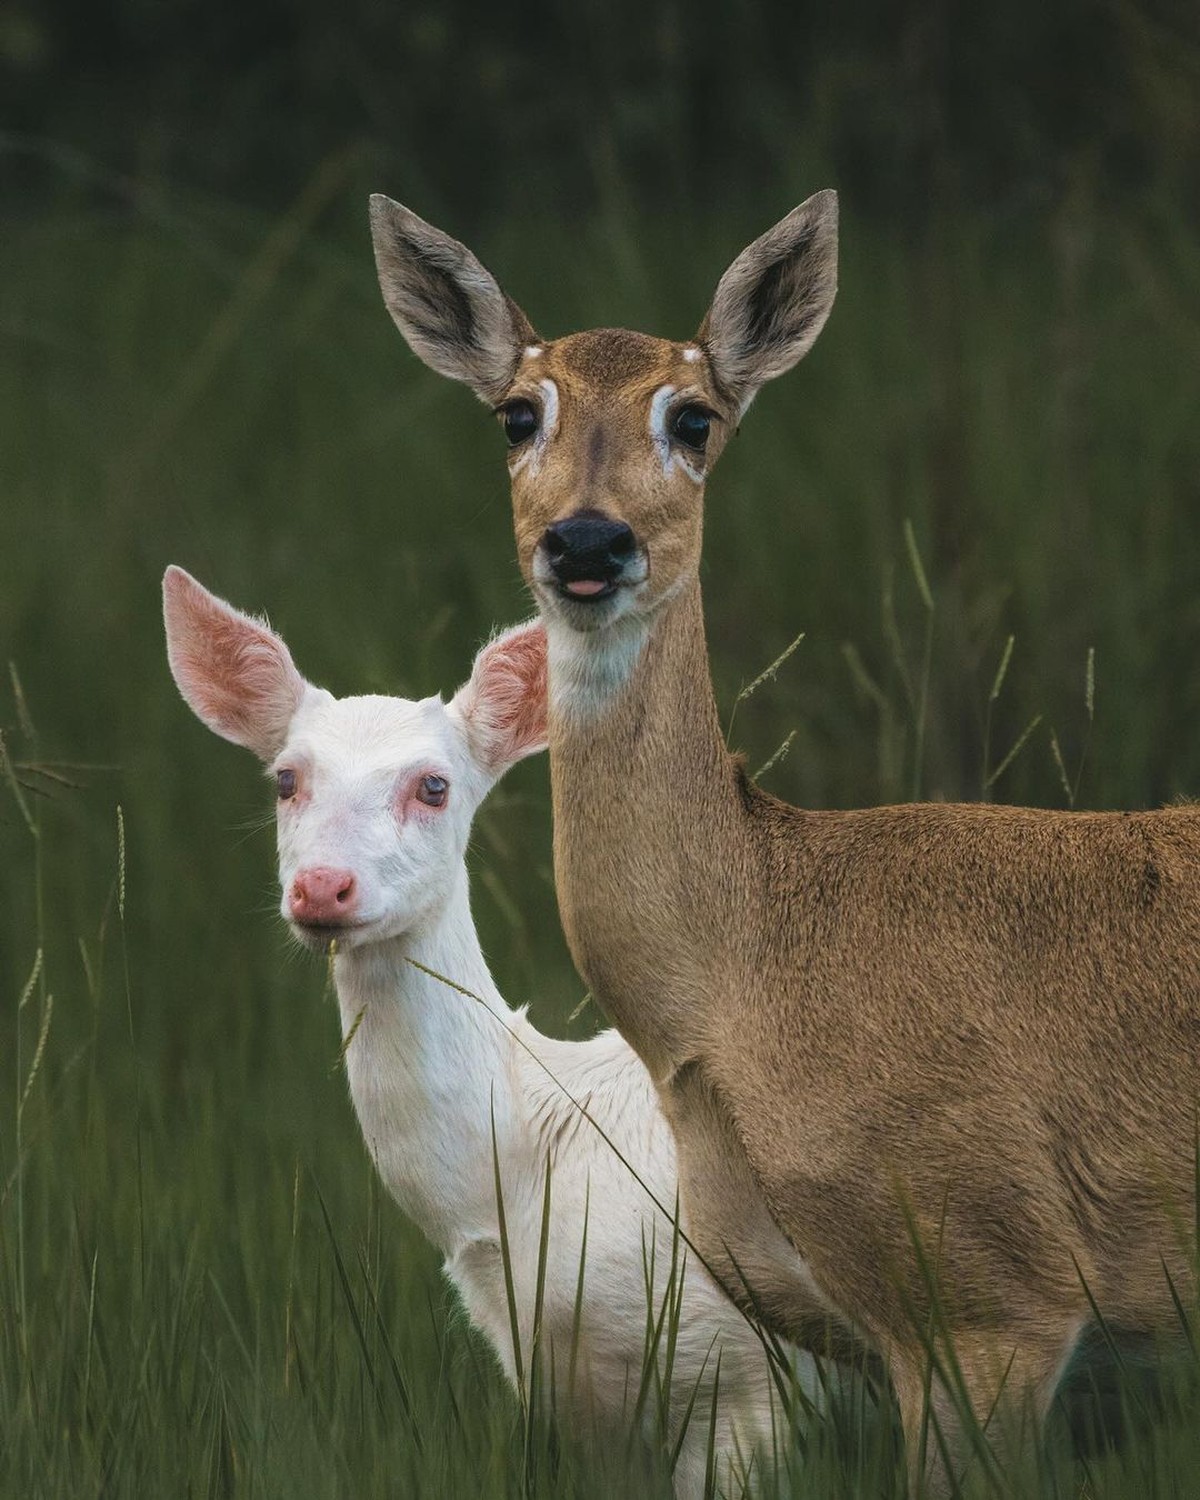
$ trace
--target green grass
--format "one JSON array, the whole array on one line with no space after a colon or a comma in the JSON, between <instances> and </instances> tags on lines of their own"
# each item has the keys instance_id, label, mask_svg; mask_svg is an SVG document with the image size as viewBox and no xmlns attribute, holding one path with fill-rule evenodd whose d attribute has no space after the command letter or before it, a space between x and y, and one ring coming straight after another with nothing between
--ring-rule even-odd
<instances>
[{"instance_id":1,"label":"green grass","mask_svg":"<svg viewBox=\"0 0 1200 1500\"><path fill-rule=\"evenodd\" d=\"M55 201L8 222L0 251L0 653L19 675L0 684L0 721L18 785L0 790L0 1486L5 1496L664 1494L662 1475L613 1475L523 1426L516 1403L439 1280L434 1254L379 1193L347 1105L324 970L290 952L276 920L269 799L248 757L206 735L178 699L166 669L157 599L162 567L177 560L243 608L268 609L307 674L337 691L451 691L489 628L529 613L514 562L500 434L469 395L426 372L401 346L375 289L364 213L367 182L352 164L329 163L283 222L174 192L116 193L85 175L67 176ZM1132 807L1200 790L1200 584L1195 567L1200 463L1200 247L1166 208L1128 217L1095 203L1024 221L931 220L918 244L844 206L842 297L807 364L761 396L709 486L705 583L716 680L726 719L740 690L804 631L797 650L737 708L734 738L758 767L787 742L766 783L791 800L838 806L925 794ZM476 245L546 335L601 322L689 333L722 266L784 203L757 220L496 224ZM501 988L548 1030L582 1036L591 1026L553 912L545 764L520 766L484 810L474 845L476 911ZM1086 1469L1056 1457L1010 1493L1145 1498L1187 1492L1200 1465L1194 1398L1186 1411ZM798 1494L877 1496L891 1491L895 1459L886 1422L860 1435L823 1427L795 1481Z\"/></svg>"}]
</instances>

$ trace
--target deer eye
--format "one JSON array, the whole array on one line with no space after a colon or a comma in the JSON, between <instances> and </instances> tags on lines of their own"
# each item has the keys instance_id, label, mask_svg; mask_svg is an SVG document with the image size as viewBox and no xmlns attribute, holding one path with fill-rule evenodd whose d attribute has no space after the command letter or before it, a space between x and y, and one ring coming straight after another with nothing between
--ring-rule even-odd
<instances>
[{"instance_id":1,"label":"deer eye","mask_svg":"<svg viewBox=\"0 0 1200 1500\"><path fill-rule=\"evenodd\" d=\"M539 425L538 413L530 401L522 400L514 400L502 408L501 415L507 441L510 447L515 447L526 441L536 433Z\"/></svg>"},{"instance_id":2,"label":"deer eye","mask_svg":"<svg viewBox=\"0 0 1200 1500\"><path fill-rule=\"evenodd\" d=\"M422 777L418 785L416 793L417 800L431 807L439 808L445 805L448 796L449 786L447 779L436 775L430 774Z\"/></svg>"},{"instance_id":3,"label":"deer eye","mask_svg":"<svg viewBox=\"0 0 1200 1500\"><path fill-rule=\"evenodd\" d=\"M683 445L698 452L704 451L709 433L711 422L710 414L698 405L690 404L684 406L677 411L671 421L671 435Z\"/></svg>"},{"instance_id":4,"label":"deer eye","mask_svg":"<svg viewBox=\"0 0 1200 1500\"><path fill-rule=\"evenodd\" d=\"M286 768L280 770L276 773L278 796L280 800L289 800L294 796L297 788L297 777L294 769Z\"/></svg>"}]
</instances>

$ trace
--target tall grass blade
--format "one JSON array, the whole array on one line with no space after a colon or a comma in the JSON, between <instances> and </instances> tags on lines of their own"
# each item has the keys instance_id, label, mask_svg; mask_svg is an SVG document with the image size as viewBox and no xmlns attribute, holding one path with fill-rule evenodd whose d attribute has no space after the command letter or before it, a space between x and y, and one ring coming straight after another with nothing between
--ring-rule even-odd
<instances>
[{"instance_id":1,"label":"tall grass blade","mask_svg":"<svg viewBox=\"0 0 1200 1500\"><path fill-rule=\"evenodd\" d=\"M929 586L918 548L911 520L906 518L904 524L905 541L910 564L925 613L925 622L916 707L914 713L914 757L912 783L912 800L919 800L924 774L925 740L932 669L932 655L935 609L934 598Z\"/></svg>"},{"instance_id":2,"label":"tall grass blade","mask_svg":"<svg viewBox=\"0 0 1200 1500\"><path fill-rule=\"evenodd\" d=\"M751 779L757 782L761 780L772 768L786 757L791 746L798 734L798 730L793 729L768 759L758 769L753 772Z\"/></svg>"},{"instance_id":3,"label":"tall grass blade","mask_svg":"<svg viewBox=\"0 0 1200 1500\"><path fill-rule=\"evenodd\" d=\"M424 1440L417 1420L414 1400L409 1382L403 1371L391 1340L379 1301L377 1290L364 1253L360 1247L360 1266L363 1272L365 1290L383 1346L401 1406L415 1444L419 1451L424 1451Z\"/></svg>"},{"instance_id":4,"label":"tall grass blade","mask_svg":"<svg viewBox=\"0 0 1200 1500\"><path fill-rule=\"evenodd\" d=\"M1014 762L1041 721L1042 717L1039 713L1030 720L1000 763L985 779L985 789L990 791Z\"/></svg>"},{"instance_id":5,"label":"tall grass blade","mask_svg":"<svg viewBox=\"0 0 1200 1500\"><path fill-rule=\"evenodd\" d=\"M987 700L985 715L982 758L983 767L982 782L982 792L985 798L991 784L989 777L993 712L1009 667L1015 643L1015 635L1008 634Z\"/></svg>"},{"instance_id":6,"label":"tall grass blade","mask_svg":"<svg viewBox=\"0 0 1200 1500\"><path fill-rule=\"evenodd\" d=\"M529 1394L523 1361L519 1318L501 1172L493 1097L491 1104L491 1128L494 1182L498 1219L498 1229L517 1385L523 1416L528 1423Z\"/></svg>"},{"instance_id":7,"label":"tall grass blade","mask_svg":"<svg viewBox=\"0 0 1200 1500\"><path fill-rule=\"evenodd\" d=\"M805 632L800 632L774 660L749 683L740 690L733 703L726 731L727 743L732 732L734 721L738 707L767 682L773 680L779 670L794 653L805 638Z\"/></svg>"},{"instance_id":8,"label":"tall grass blade","mask_svg":"<svg viewBox=\"0 0 1200 1500\"><path fill-rule=\"evenodd\" d=\"M1055 730L1051 727L1050 734L1050 744L1052 754L1063 790L1069 806L1073 808L1074 804L1074 790L1066 769L1060 745Z\"/></svg>"},{"instance_id":9,"label":"tall grass blade","mask_svg":"<svg viewBox=\"0 0 1200 1500\"><path fill-rule=\"evenodd\" d=\"M314 1182L318 1203L333 1256L338 1279L377 1407L382 1412L384 1408L378 1375L375 1367L366 1333L325 1200L319 1185Z\"/></svg>"},{"instance_id":10,"label":"tall grass blade","mask_svg":"<svg viewBox=\"0 0 1200 1500\"><path fill-rule=\"evenodd\" d=\"M0 729L0 770L9 786L19 811L29 833L37 840L39 831L25 797L25 790L17 774L16 767L9 753L4 732Z\"/></svg>"},{"instance_id":11,"label":"tall grass blade","mask_svg":"<svg viewBox=\"0 0 1200 1500\"><path fill-rule=\"evenodd\" d=\"M575 1397L578 1357L582 1333L586 1261L589 1229L590 1203L590 1177L585 1192L579 1264L572 1310L572 1332L569 1356L567 1389L568 1393L568 1405L573 1404Z\"/></svg>"},{"instance_id":12,"label":"tall grass blade","mask_svg":"<svg viewBox=\"0 0 1200 1500\"><path fill-rule=\"evenodd\" d=\"M552 1169L550 1155L548 1151L545 1164L543 1198L536 1272L532 1327L529 1354L529 1393L525 1412L524 1459L527 1490L532 1490L535 1476L535 1439L534 1422L540 1409L541 1397L543 1322L551 1211L551 1183Z\"/></svg>"}]
</instances>

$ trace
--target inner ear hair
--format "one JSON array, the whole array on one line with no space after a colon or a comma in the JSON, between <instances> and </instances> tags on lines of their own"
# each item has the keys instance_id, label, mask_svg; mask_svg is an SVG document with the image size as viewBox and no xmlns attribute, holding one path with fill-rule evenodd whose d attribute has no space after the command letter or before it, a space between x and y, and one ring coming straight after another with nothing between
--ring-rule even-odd
<instances>
[{"instance_id":1,"label":"inner ear hair","mask_svg":"<svg viewBox=\"0 0 1200 1500\"><path fill-rule=\"evenodd\" d=\"M811 347L829 315L837 289L837 194L825 189L809 198L743 251L723 275L697 338L708 354L715 379L743 412L761 384L789 370Z\"/></svg>"},{"instance_id":2,"label":"inner ear hair","mask_svg":"<svg viewBox=\"0 0 1200 1500\"><path fill-rule=\"evenodd\" d=\"M371 196L372 233L379 278L387 309L414 353L439 374L467 383L483 400L493 405L509 387L525 346L539 340L523 312L467 247L382 194Z\"/></svg>"}]
</instances>

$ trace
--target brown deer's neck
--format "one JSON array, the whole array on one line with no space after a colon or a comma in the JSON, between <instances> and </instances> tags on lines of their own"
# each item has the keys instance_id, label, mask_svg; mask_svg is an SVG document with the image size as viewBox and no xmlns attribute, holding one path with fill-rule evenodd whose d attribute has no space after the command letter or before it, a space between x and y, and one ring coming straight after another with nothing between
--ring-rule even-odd
<instances>
[{"instance_id":1,"label":"brown deer's neck","mask_svg":"<svg viewBox=\"0 0 1200 1500\"><path fill-rule=\"evenodd\" d=\"M740 772L724 745L712 690L698 581L694 581L657 614L644 635L614 645L611 630L589 637L550 623L550 742L556 879L563 925L577 966L601 1006L660 1078L691 1056L705 1029L704 1007L735 931L732 897L747 859L748 831Z\"/></svg>"}]
</instances>

